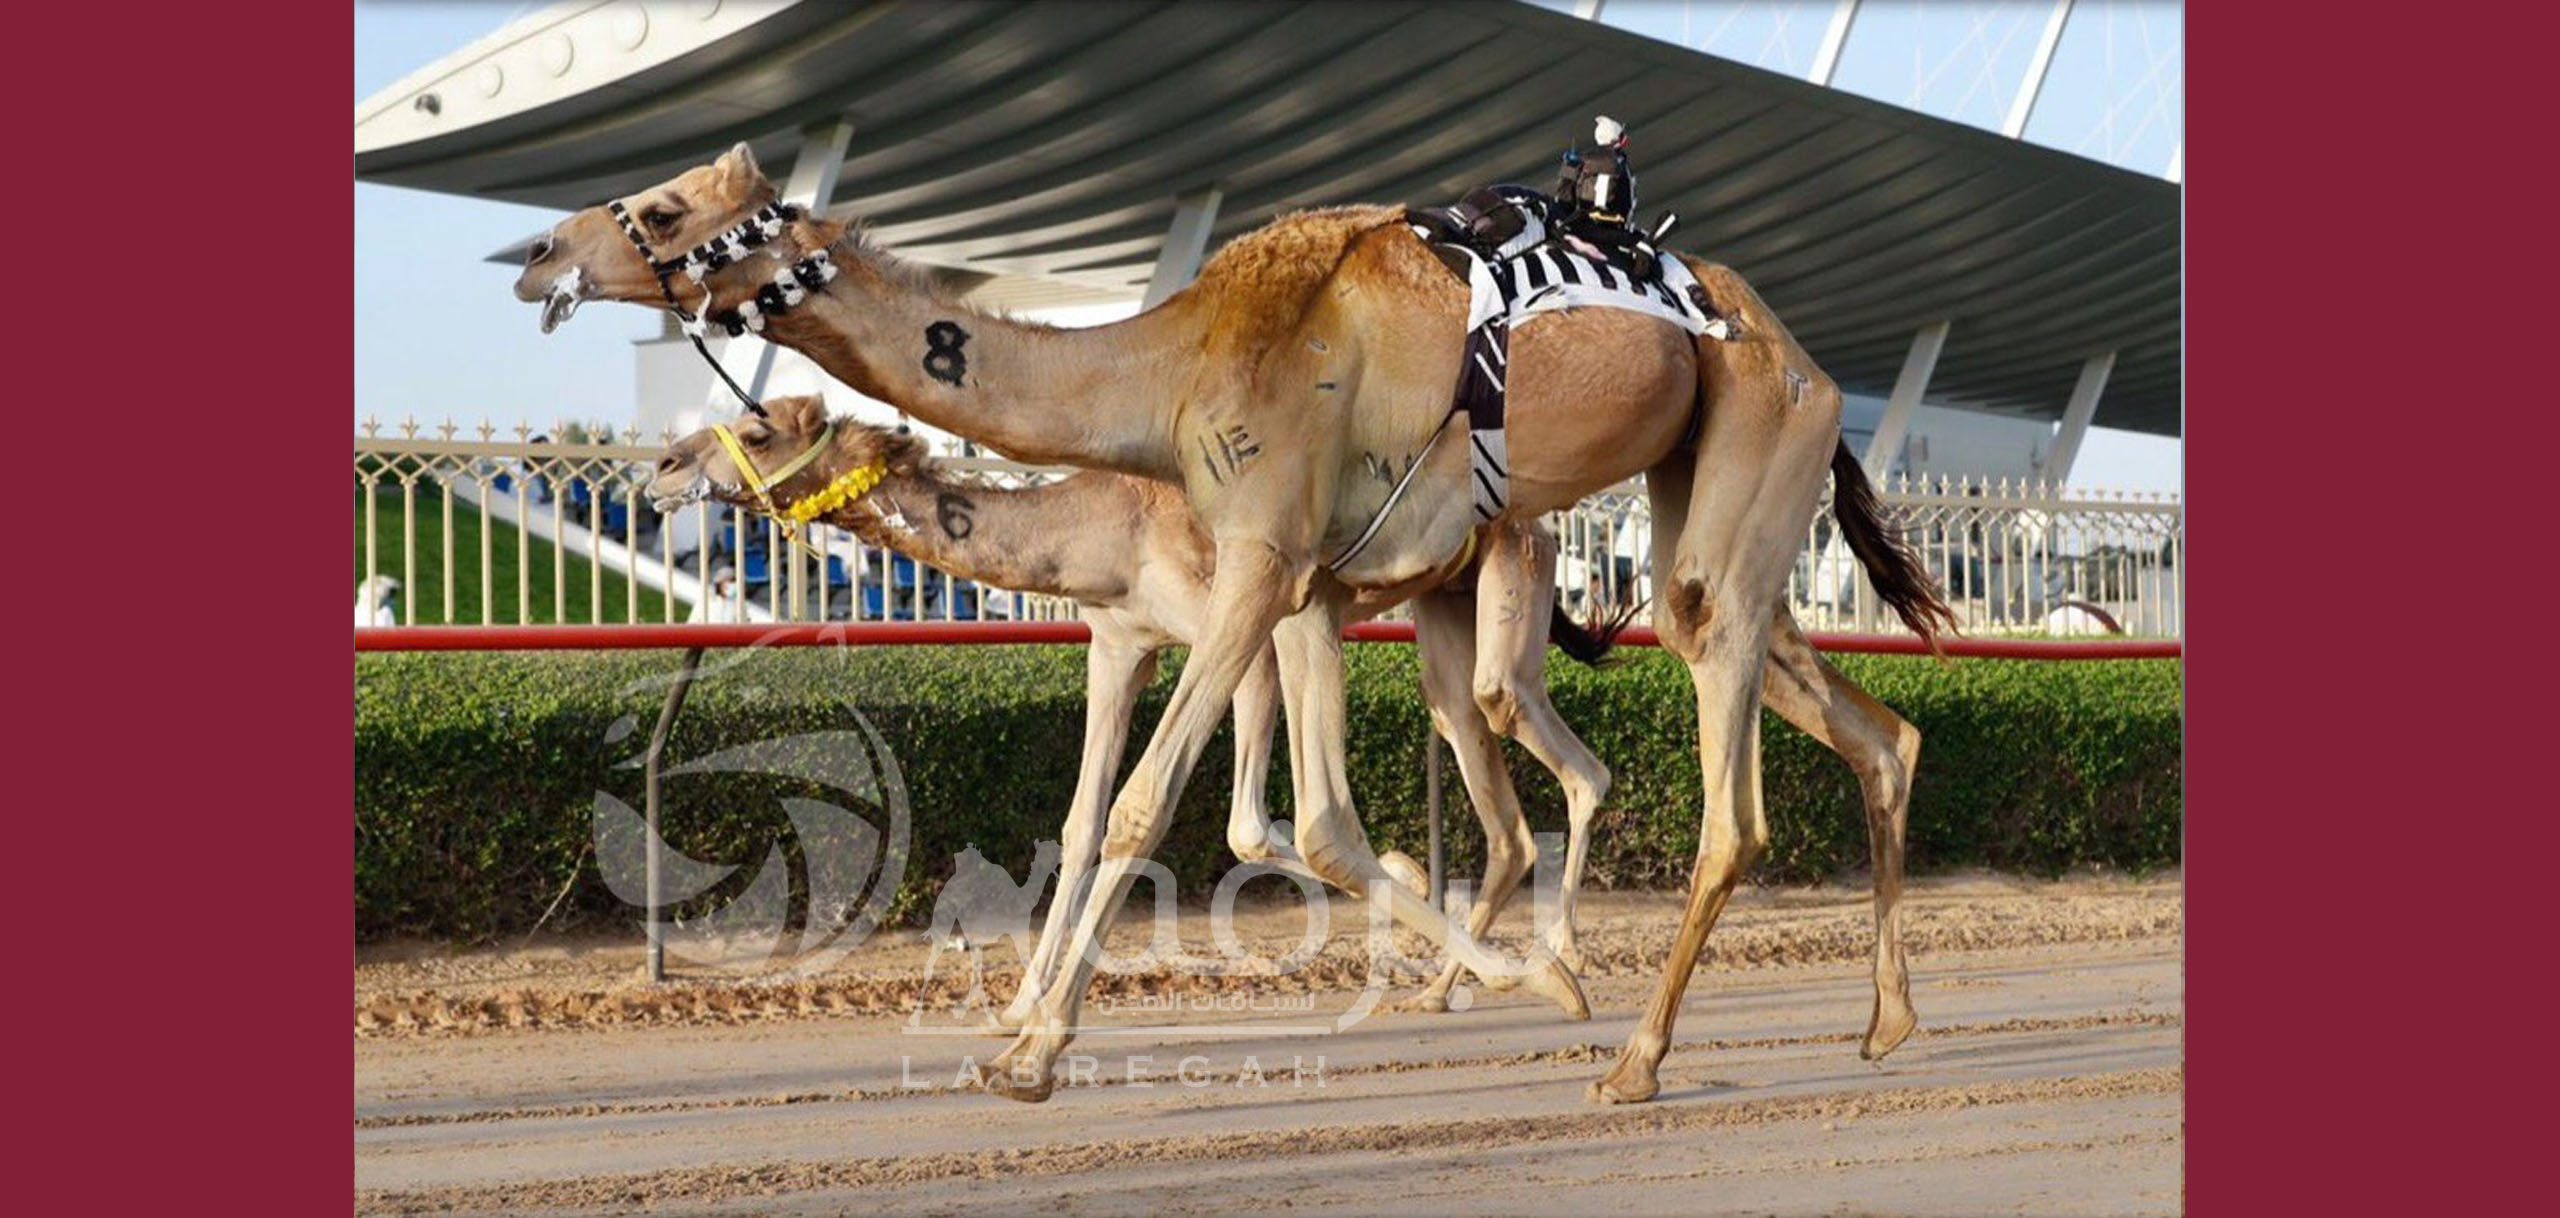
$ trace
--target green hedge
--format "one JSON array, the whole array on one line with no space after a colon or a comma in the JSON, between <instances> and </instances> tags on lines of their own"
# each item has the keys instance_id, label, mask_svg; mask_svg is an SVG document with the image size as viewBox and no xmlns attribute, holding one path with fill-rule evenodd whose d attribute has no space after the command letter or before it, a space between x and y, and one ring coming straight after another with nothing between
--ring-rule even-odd
<instances>
[{"instance_id":1,"label":"green hedge","mask_svg":"<svg viewBox=\"0 0 2560 1218\"><path fill-rule=\"evenodd\" d=\"M588 848L598 791L640 806L638 757L676 653L360 655L355 675L355 898L358 935L425 934L470 940L529 927L567 886L554 926L629 918L602 882ZM2138 871L2177 862L2181 837L2181 669L2175 661L2043 663L1846 656L1839 666L1927 733L1908 832L1913 870L1978 864L2045 874L2090 864ZM917 916L967 845L1021 875L1037 840L1055 836L1074 782L1082 722L1082 649L1069 646L766 651L740 656L696 687L670 743L670 762L798 733L849 729L857 707L894 751L910 794L915 840L896 909ZM1693 702L1685 670L1660 651L1634 650L1622 664L1597 672L1551 656L1552 695L1561 712L1612 768L1616 783L1594 837L1589 876L1600 886L1684 884L1701 817ZM1352 782L1376 845L1424 852L1423 711L1410 647L1349 648ZM1864 866L1868 852L1854 777L1815 742L1770 717L1763 735L1772 842L1756 878L1801 882ZM844 798L812 784L762 774L671 776L665 816L669 842L697 858L741 863L739 884L773 843L793 848L778 797ZM1212 884L1221 867L1230 751L1223 729L1191 785L1160 858L1191 887ZM1508 746L1533 829L1563 830L1561 792L1518 746ZM1482 850L1453 767L1449 768L1452 871L1470 873ZM1176 660L1149 691L1138 722L1151 725L1171 688ZM1284 746L1271 780L1274 816L1289 815Z\"/></svg>"}]
</instances>

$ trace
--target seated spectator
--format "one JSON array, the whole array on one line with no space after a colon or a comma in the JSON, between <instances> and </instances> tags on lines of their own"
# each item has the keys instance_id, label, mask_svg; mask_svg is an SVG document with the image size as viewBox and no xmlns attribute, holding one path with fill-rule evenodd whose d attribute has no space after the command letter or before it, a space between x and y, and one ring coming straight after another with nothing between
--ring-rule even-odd
<instances>
[{"instance_id":1,"label":"seated spectator","mask_svg":"<svg viewBox=\"0 0 2560 1218\"><path fill-rule=\"evenodd\" d=\"M746 620L737 614L738 576L734 568L722 566L714 573L707 594L695 602L687 619L688 623L734 623Z\"/></svg>"},{"instance_id":2,"label":"seated spectator","mask_svg":"<svg viewBox=\"0 0 2560 1218\"><path fill-rule=\"evenodd\" d=\"M399 580L387 575L376 575L358 586L355 608L355 626L360 627L388 627L400 625L395 603L401 587Z\"/></svg>"}]
</instances>

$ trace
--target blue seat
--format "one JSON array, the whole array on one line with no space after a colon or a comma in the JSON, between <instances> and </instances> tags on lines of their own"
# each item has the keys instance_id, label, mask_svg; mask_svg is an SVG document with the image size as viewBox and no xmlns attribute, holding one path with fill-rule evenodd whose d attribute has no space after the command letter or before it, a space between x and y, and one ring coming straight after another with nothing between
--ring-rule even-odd
<instances>
[{"instance_id":1,"label":"blue seat","mask_svg":"<svg viewBox=\"0 0 2560 1218\"><path fill-rule=\"evenodd\" d=\"M603 515L603 530L609 534L619 534L627 531L629 514L628 504L620 501L608 501L605 505Z\"/></svg>"},{"instance_id":2,"label":"blue seat","mask_svg":"<svg viewBox=\"0 0 2560 1218\"><path fill-rule=\"evenodd\" d=\"M862 590L863 616L869 620L914 620L914 611L912 602L909 598L884 595L884 589L878 584L865 584Z\"/></svg>"},{"instance_id":3,"label":"blue seat","mask_svg":"<svg viewBox=\"0 0 2560 1218\"><path fill-rule=\"evenodd\" d=\"M749 584L761 584L767 582L771 576L766 552L762 548L751 549L746 555L743 570L743 577Z\"/></svg>"},{"instance_id":4,"label":"blue seat","mask_svg":"<svg viewBox=\"0 0 2560 1218\"><path fill-rule=\"evenodd\" d=\"M845 587L851 582L848 570L840 556L831 554L826 558L825 577L829 587Z\"/></svg>"},{"instance_id":5,"label":"blue seat","mask_svg":"<svg viewBox=\"0 0 2560 1218\"><path fill-rule=\"evenodd\" d=\"M914 559L906 555L892 553L890 557L889 567L893 584L902 589L915 587L918 577L918 568Z\"/></svg>"}]
</instances>

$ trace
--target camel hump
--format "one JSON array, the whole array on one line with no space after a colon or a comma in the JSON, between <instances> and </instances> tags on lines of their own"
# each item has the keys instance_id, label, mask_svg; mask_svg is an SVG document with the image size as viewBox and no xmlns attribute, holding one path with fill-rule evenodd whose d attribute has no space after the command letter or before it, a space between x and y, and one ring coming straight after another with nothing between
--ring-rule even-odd
<instances>
[{"instance_id":1,"label":"camel hump","mask_svg":"<svg viewBox=\"0 0 2560 1218\"><path fill-rule=\"evenodd\" d=\"M1243 352L1259 351L1288 333L1313 302L1319 289L1333 278L1363 236L1381 229L1402 226L1405 209L1396 206L1352 205L1287 213L1223 246L1204 265L1193 289L1214 295L1225 335Z\"/></svg>"}]
</instances>

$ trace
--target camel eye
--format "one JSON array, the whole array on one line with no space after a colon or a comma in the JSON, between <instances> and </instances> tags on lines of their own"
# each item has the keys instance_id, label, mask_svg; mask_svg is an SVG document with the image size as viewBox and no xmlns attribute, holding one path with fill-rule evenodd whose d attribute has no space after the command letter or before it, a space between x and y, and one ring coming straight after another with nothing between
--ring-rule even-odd
<instances>
[{"instance_id":1,"label":"camel eye","mask_svg":"<svg viewBox=\"0 0 2560 1218\"><path fill-rule=\"evenodd\" d=\"M648 227L662 234L669 231L680 217L679 213L662 208L651 208L643 212L642 220Z\"/></svg>"}]
</instances>

